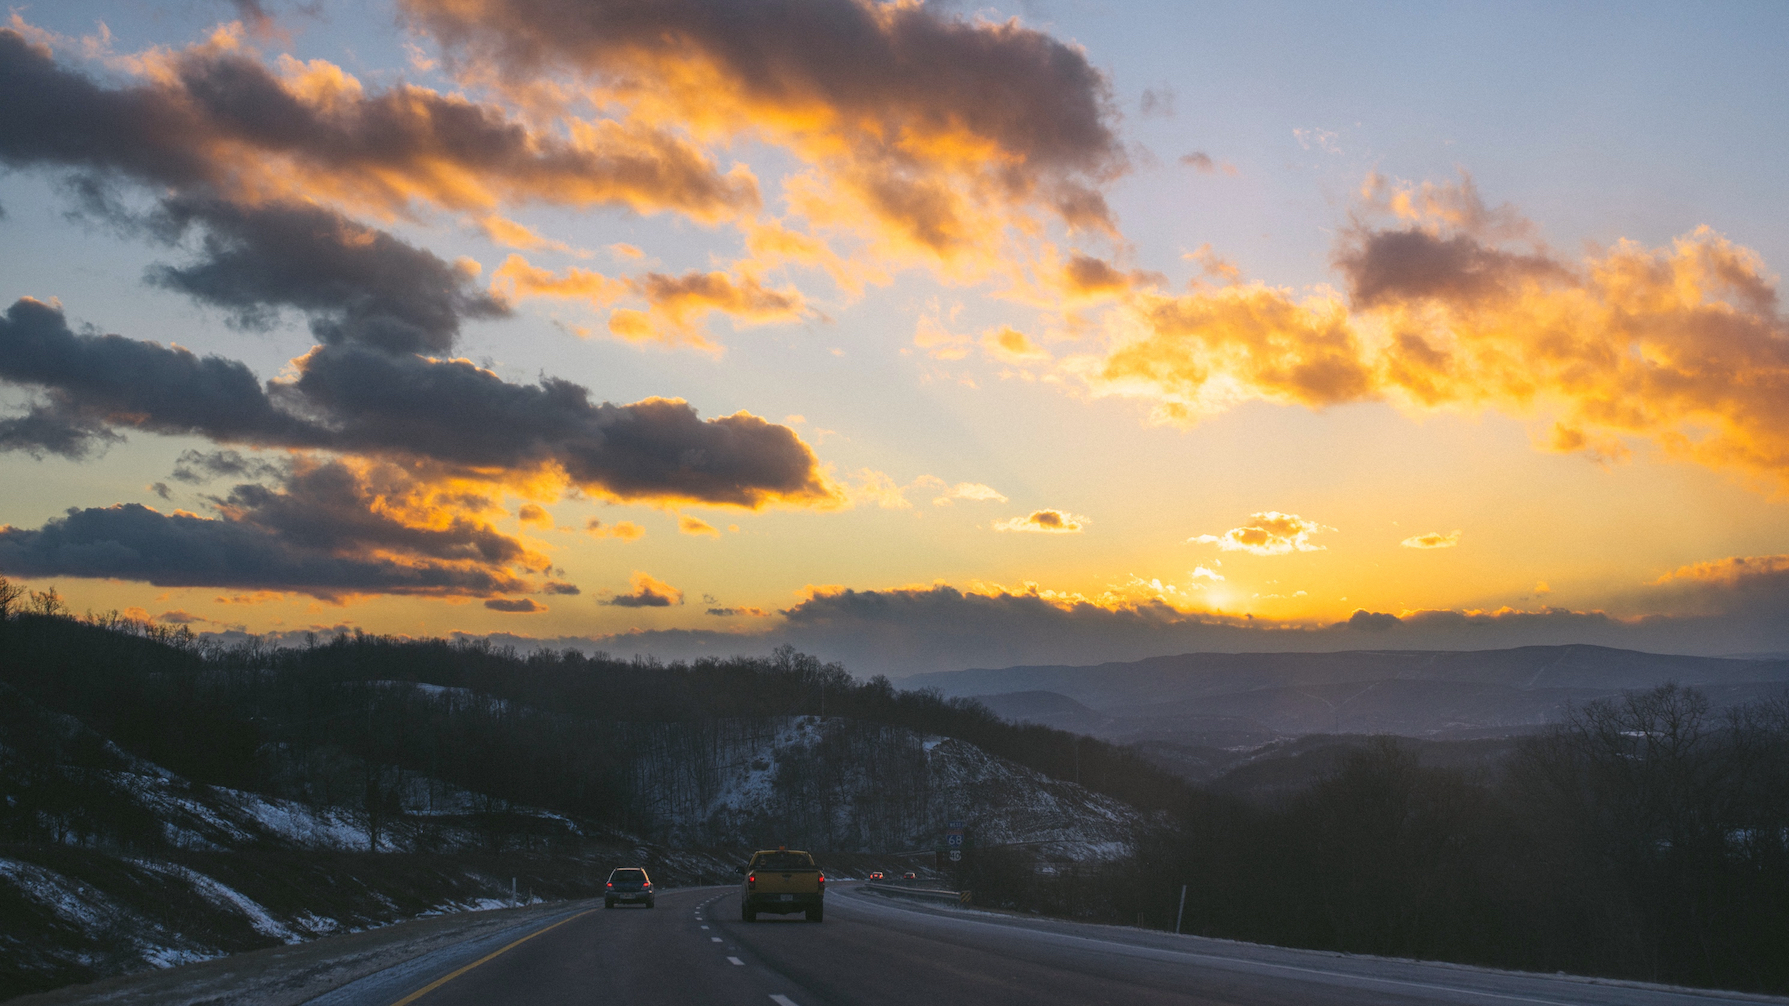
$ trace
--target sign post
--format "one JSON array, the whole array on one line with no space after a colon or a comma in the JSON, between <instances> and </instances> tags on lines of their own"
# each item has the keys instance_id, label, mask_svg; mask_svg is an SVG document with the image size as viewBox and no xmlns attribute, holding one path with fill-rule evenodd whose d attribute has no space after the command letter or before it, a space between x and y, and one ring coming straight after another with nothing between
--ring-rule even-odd
<instances>
[{"instance_id":1,"label":"sign post","mask_svg":"<svg viewBox=\"0 0 1789 1006\"><path fill-rule=\"evenodd\" d=\"M1186 900L1188 885L1183 884L1181 890L1178 909L1176 919L1175 933L1180 935Z\"/></svg>"}]
</instances>

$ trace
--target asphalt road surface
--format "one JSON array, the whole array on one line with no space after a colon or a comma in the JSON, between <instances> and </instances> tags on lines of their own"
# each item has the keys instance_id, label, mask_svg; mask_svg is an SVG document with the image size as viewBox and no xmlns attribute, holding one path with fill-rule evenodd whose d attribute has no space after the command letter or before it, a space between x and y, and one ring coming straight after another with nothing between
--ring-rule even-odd
<instances>
[{"instance_id":1,"label":"asphalt road surface","mask_svg":"<svg viewBox=\"0 0 1789 1006\"><path fill-rule=\"evenodd\" d=\"M840 886L829 890L825 923L809 924L798 915L741 923L737 892L719 888L661 892L655 909L569 906L566 913L366 978L312 1001L317 1006L503 1006L510 1004L825 1006L963 1003L992 1006L1051 1006L1057 1004L1235 1004L1241 1006L1445 1004L1575 1006L1704 1006L1725 1002L1789 1002L1783 999L1710 993L1274 948L1127 929L1023 918L929 906Z\"/></svg>"}]
</instances>

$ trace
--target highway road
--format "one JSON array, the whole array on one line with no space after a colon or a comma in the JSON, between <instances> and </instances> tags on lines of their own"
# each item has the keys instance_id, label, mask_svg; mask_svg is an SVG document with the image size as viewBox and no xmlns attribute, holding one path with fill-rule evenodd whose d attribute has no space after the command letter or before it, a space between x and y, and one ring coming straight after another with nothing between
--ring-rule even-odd
<instances>
[{"instance_id":1,"label":"highway road","mask_svg":"<svg viewBox=\"0 0 1789 1006\"><path fill-rule=\"evenodd\" d=\"M825 923L762 916L754 925L740 922L738 896L733 889L707 888L661 892L656 909L572 905L565 913L373 975L311 1001L311 1006L485 1006L553 1004L824 1006L970 1003L991 1006L1052 1006L1056 1004L1233 1004L1237 1006L1455 1004L1474 1006L1684 1006L1789 1001L1311 952L924 905L839 885L828 892Z\"/></svg>"}]
</instances>

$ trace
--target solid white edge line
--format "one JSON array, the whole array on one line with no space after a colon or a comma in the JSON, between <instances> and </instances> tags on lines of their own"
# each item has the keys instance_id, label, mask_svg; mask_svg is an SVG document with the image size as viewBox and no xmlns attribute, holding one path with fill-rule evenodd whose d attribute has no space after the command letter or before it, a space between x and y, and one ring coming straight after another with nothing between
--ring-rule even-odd
<instances>
[{"instance_id":1,"label":"solid white edge line","mask_svg":"<svg viewBox=\"0 0 1789 1006\"><path fill-rule=\"evenodd\" d=\"M1009 932L1024 932L1061 939L1144 952L1143 956L1178 957L1361 981L1436 991L1443 991L1506 1001L1532 1003L1542 1006L1581 1006L1577 1003L1492 992L1469 988L1385 978L1365 974L1328 970L1186 951L1172 950L1042 930L970 919L946 919L954 923L1000 929ZM929 913L911 912L934 918L947 918ZM1708 996L1697 996L1715 1001L1727 1001ZM1674 992L1657 994L1686 995ZM878 906L900 911L892 906Z\"/></svg>"}]
</instances>

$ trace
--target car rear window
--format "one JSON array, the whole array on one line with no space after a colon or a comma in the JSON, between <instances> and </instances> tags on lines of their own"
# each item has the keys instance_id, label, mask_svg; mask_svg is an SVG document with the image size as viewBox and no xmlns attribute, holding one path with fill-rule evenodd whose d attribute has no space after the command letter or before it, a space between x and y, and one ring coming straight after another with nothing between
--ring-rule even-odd
<instances>
[{"instance_id":1,"label":"car rear window","mask_svg":"<svg viewBox=\"0 0 1789 1006\"><path fill-rule=\"evenodd\" d=\"M611 874L610 882L615 883L627 882L634 883L644 882L646 878L644 871L637 869L617 869Z\"/></svg>"},{"instance_id":2,"label":"car rear window","mask_svg":"<svg viewBox=\"0 0 1789 1006\"><path fill-rule=\"evenodd\" d=\"M806 853L786 852L764 853L755 861L755 868L767 871L786 871L815 869L812 856Z\"/></svg>"}]
</instances>

